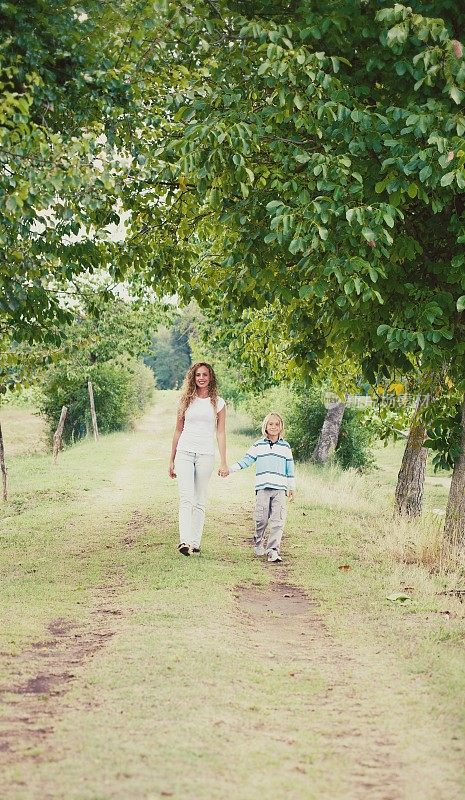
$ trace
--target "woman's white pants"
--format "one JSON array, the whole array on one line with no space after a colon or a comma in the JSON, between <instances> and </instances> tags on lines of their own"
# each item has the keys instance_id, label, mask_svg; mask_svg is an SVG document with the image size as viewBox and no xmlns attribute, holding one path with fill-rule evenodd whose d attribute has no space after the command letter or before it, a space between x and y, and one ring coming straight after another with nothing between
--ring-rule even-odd
<instances>
[{"instance_id":1,"label":"woman's white pants","mask_svg":"<svg viewBox=\"0 0 465 800\"><path fill-rule=\"evenodd\" d=\"M205 517L205 511L208 483L212 473L214 464L214 455L183 451L176 452L175 467L178 481L179 495L179 528L180 542L184 542L192 547L200 547Z\"/></svg>"}]
</instances>

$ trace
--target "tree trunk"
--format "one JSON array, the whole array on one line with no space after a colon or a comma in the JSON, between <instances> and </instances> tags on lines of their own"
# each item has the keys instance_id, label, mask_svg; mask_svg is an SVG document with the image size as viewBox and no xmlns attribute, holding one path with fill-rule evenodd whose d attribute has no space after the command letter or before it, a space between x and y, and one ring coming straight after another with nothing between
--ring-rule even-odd
<instances>
[{"instance_id":1,"label":"tree trunk","mask_svg":"<svg viewBox=\"0 0 465 800\"><path fill-rule=\"evenodd\" d=\"M346 402L338 402L330 405L327 410L325 419L316 445L311 458L317 464L322 465L326 463L330 455L336 448L338 441L340 429L346 405Z\"/></svg>"},{"instance_id":2,"label":"tree trunk","mask_svg":"<svg viewBox=\"0 0 465 800\"><path fill-rule=\"evenodd\" d=\"M7 486L7 472L4 455L4 447L2 431L0 423L0 466L2 474L3 493L2 494L4 501L7 501L8 497Z\"/></svg>"},{"instance_id":3,"label":"tree trunk","mask_svg":"<svg viewBox=\"0 0 465 800\"><path fill-rule=\"evenodd\" d=\"M66 417L68 409L65 405L62 408L58 426L53 438L53 463L56 463L59 451L61 449L62 441L62 436Z\"/></svg>"},{"instance_id":4,"label":"tree trunk","mask_svg":"<svg viewBox=\"0 0 465 800\"><path fill-rule=\"evenodd\" d=\"M88 382L88 391L89 395L92 423L93 428L94 440L97 441L99 436L98 431L98 427L96 414L95 410L94 397L92 383L89 379Z\"/></svg>"},{"instance_id":5,"label":"tree trunk","mask_svg":"<svg viewBox=\"0 0 465 800\"><path fill-rule=\"evenodd\" d=\"M456 548L462 547L465 543L465 397L462 404L461 427L461 445L460 454L454 466L446 511L445 526L444 530L446 543Z\"/></svg>"},{"instance_id":6,"label":"tree trunk","mask_svg":"<svg viewBox=\"0 0 465 800\"><path fill-rule=\"evenodd\" d=\"M428 404L429 398L425 397L417 401L417 406L408 437L398 477L395 495L395 515L402 516L412 519L420 516L422 512L422 507L425 473L428 454L428 450L423 445L426 438L426 429L419 413L422 407Z\"/></svg>"}]
</instances>

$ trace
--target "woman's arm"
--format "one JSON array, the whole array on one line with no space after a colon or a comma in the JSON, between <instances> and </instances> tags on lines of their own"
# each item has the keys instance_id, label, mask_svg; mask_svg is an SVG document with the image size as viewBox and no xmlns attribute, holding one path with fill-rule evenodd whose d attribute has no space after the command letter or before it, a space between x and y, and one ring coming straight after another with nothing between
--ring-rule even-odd
<instances>
[{"instance_id":1,"label":"woman's arm","mask_svg":"<svg viewBox=\"0 0 465 800\"><path fill-rule=\"evenodd\" d=\"M175 458L179 439L184 427L184 416L180 416L178 413L177 417L175 429L172 442L172 446L169 467L169 476L172 478L176 478L175 468L174 463Z\"/></svg>"},{"instance_id":2,"label":"woman's arm","mask_svg":"<svg viewBox=\"0 0 465 800\"><path fill-rule=\"evenodd\" d=\"M225 405L218 414L217 417L217 438L220 457L220 463L219 474L225 473L228 474L229 472L227 464L226 447L226 433L225 429L226 411Z\"/></svg>"}]
</instances>

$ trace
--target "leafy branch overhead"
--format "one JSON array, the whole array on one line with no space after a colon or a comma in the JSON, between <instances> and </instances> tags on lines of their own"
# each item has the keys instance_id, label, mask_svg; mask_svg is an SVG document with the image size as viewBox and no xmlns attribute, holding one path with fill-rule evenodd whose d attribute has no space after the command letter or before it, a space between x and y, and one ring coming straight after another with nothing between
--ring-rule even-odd
<instances>
[{"instance_id":1,"label":"leafy branch overhead","mask_svg":"<svg viewBox=\"0 0 465 800\"><path fill-rule=\"evenodd\" d=\"M284 357L305 376L336 353L363 365L366 376L422 369L426 376L447 370L455 386L461 386L463 355L465 128L462 100L465 89L465 61L459 37L465 14L441 0L404 5L385 2L305 3L284 10L280 4L228 2L145 3L126 0L118 6L91 2L83 12L69 2L45 11L37 2L26 12L5 5L2 12L10 38L1 55L5 93L1 147L6 204L1 318L5 334L40 342L66 314L48 290L51 283L103 267L118 281L131 274L160 293L173 292L209 307L219 326L255 325L249 309L276 309L282 331L289 331Z\"/></svg>"}]
</instances>

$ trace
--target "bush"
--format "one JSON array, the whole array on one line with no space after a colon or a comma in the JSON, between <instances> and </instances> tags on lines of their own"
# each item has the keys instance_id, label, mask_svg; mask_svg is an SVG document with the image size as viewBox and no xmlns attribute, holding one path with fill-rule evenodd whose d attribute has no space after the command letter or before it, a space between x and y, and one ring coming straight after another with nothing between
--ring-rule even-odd
<instances>
[{"instance_id":1,"label":"bush","mask_svg":"<svg viewBox=\"0 0 465 800\"><path fill-rule=\"evenodd\" d=\"M72 368L68 365L57 365L50 369L42 387L44 398L41 404L41 411L48 423L51 436L56 428L60 415L62 406L66 405L68 409L63 436L66 443L86 436L92 429L87 382L89 376L92 381L99 432L104 433L125 429L143 412L153 397L155 385L152 371L136 360L127 362L108 362L96 364L89 368L77 367Z\"/></svg>"},{"instance_id":2,"label":"bush","mask_svg":"<svg viewBox=\"0 0 465 800\"><path fill-rule=\"evenodd\" d=\"M32 386L28 387L20 387L9 391L0 397L0 404L3 406L7 406L17 408L38 408L43 400L42 392L38 386Z\"/></svg>"},{"instance_id":3,"label":"bush","mask_svg":"<svg viewBox=\"0 0 465 800\"><path fill-rule=\"evenodd\" d=\"M257 431L257 436L260 435L262 421L266 415L272 411L279 413L284 419L286 431L285 436L289 433L288 426L289 419L295 412L295 408L298 403L298 396L287 384L283 384L268 388L259 395L248 395L245 400L241 403L241 408L251 419L254 427Z\"/></svg>"},{"instance_id":4,"label":"bush","mask_svg":"<svg viewBox=\"0 0 465 800\"><path fill-rule=\"evenodd\" d=\"M272 410L277 411L285 420L285 436L291 445L295 459L304 462L310 459L318 439L326 414L326 408L318 390L311 388L307 390L297 390L283 384L269 389L258 396L250 396L241 406L251 418L259 436L262 418ZM372 467L374 462L371 452L371 447L374 437L371 427L366 424L364 411L346 408L341 427L338 445L331 459L345 469L349 468L364 469Z\"/></svg>"},{"instance_id":5,"label":"bush","mask_svg":"<svg viewBox=\"0 0 465 800\"><path fill-rule=\"evenodd\" d=\"M372 452L372 447L374 440L374 434L366 419L365 412L351 408L346 408L342 424L337 448L335 454L335 460L343 469L354 468L360 470L366 470L374 468L375 462Z\"/></svg>"}]
</instances>

